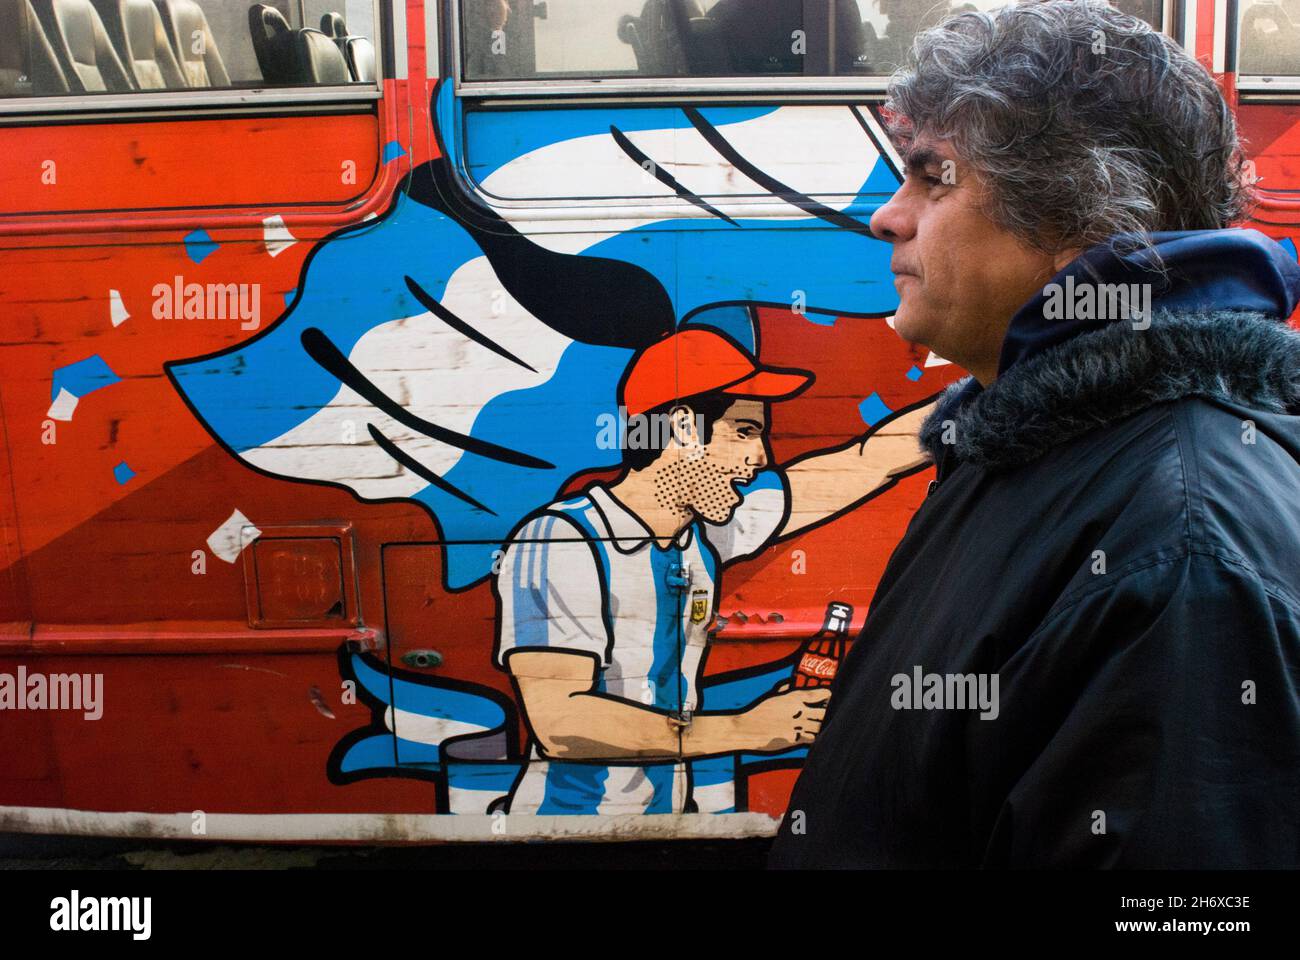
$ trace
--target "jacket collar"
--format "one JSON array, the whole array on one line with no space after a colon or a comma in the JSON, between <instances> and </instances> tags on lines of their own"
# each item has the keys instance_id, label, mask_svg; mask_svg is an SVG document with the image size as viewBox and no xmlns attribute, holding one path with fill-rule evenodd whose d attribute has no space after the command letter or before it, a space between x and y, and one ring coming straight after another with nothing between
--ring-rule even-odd
<instances>
[{"instance_id":1,"label":"jacket collar","mask_svg":"<svg viewBox=\"0 0 1300 960\"><path fill-rule=\"evenodd\" d=\"M1075 291L1097 291L1101 285L1149 308L1194 312L1226 310L1290 317L1300 301L1300 270L1295 253L1254 229L1231 229L1152 233L1137 241L1132 234L1120 234L1087 250L1069 263L1012 317L1000 353L998 375L1003 375L1016 363L1079 334L1106 327L1115 320L1102 315L1109 311L1060 309L1066 303L1073 304Z\"/></svg>"},{"instance_id":2,"label":"jacket collar","mask_svg":"<svg viewBox=\"0 0 1300 960\"><path fill-rule=\"evenodd\" d=\"M987 390L969 377L949 387L921 430L921 441L936 461L940 482L960 459L988 468L1006 468L1030 461L1057 445L1155 404L1198 395L1278 412L1296 410L1300 388L1300 336L1278 319L1292 316L1300 299L1300 267L1293 252L1255 230L1231 229L1150 234L1137 243L1132 235L1119 235L1082 253L1012 317L1002 346L997 377ZM1096 293L1104 283L1141 293L1144 315L1106 318L1097 310L1061 310L1062 290L1087 287Z\"/></svg>"},{"instance_id":3,"label":"jacket collar","mask_svg":"<svg viewBox=\"0 0 1300 960\"><path fill-rule=\"evenodd\" d=\"M1051 346L1021 361L983 390L970 376L948 387L921 429L921 442L940 466L940 477L952 468L954 459L992 470L1007 469L1035 460L1052 448L1157 404L1196 395L1271 412L1300 414L1300 333L1273 316L1227 311L1189 313L1161 310L1153 312L1150 328L1139 330L1129 323L1114 323Z\"/></svg>"}]
</instances>

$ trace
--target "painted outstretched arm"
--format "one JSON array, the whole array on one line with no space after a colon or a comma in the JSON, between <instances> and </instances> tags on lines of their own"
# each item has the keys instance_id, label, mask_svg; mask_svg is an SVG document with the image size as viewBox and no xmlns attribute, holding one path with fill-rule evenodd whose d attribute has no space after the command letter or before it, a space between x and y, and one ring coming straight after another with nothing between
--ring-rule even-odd
<instances>
[{"instance_id":1,"label":"painted outstretched arm","mask_svg":"<svg viewBox=\"0 0 1300 960\"><path fill-rule=\"evenodd\" d=\"M798 689L774 694L737 713L697 713L687 725L673 722L663 711L595 692L597 659L585 654L540 650L516 650L508 657L507 666L517 685L528 725L543 755L555 760L615 760L712 756L740 751L769 752L810 745L819 730L829 694L823 689Z\"/></svg>"},{"instance_id":2,"label":"painted outstretched arm","mask_svg":"<svg viewBox=\"0 0 1300 960\"><path fill-rule=\"evenodd\" d=\"M785 470L791 498L790 515L779 533L779 537L787 537L857 505L900 475L926 464L930 460L919 445L919 431L924 420L933 409L935 400L896 416L875 428L870 434L833 450L811 453L787 466Z\"/></svg>"}]
</instances>

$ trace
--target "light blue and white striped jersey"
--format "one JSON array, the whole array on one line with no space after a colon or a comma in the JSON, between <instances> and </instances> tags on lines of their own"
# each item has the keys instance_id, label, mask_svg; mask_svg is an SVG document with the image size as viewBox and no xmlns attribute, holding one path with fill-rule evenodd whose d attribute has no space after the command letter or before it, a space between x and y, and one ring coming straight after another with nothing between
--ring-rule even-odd
<instances>
[{"instance_id":1,"label":"light blue and white striped jersey","mask_svg":"<svg viewBox=\"0 0 1300 960\"><path fill-rule=\"evenodd\" d=\"M647 527L599 483L583 495L551 505L522 525L506 549L496 581L499 606L496 662L504 667L513 650L561 650L590 654L598 663L595 691L661 711L697 711L702 660L716 605L720 566L760 551L780 529L788 513L788 493L782 473L763 471L741 490L743 499L725 524L693 521L667 549L657 545ZM691 792L684 763L546 761L533 744L528 762L510 796L510 813L566 814L676 813L686 811ZM699 797L698 806L717 810L727 799ZM678 587L671 579L687 568L690 582ZM589 736L598 742L605 732L596 730Z\"/></svg>"}]
</instances>

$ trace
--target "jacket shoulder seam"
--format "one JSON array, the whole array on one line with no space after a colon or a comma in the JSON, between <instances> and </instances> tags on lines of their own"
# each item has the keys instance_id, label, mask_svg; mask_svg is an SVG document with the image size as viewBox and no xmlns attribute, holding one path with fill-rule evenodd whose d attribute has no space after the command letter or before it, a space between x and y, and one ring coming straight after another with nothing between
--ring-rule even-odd
<instances>
[{"instance_id":1,"label":"jacket shoulder seam","mask_svg":"<svg viewBox=\"0 0 1300 960\"><path fill-rule=\"evenodd\" d=\"M1138 558L1110 574L1105 575L1105 582L1076 590L1074 594L1063 596L1028 637L1030 641L1062 616L1089 598L1117 588L1124 581L1135 574L1160 566L1181 562L1195 556L1202 556L1221 564L1238 568L1257 582L1266 594L1300 617L1300 600L1293 596L1281 585L1265 577L1245 558L1210 543L1190 541L1178 547L1172 555L1167 548Z\"/></svg>"}]
</instances>

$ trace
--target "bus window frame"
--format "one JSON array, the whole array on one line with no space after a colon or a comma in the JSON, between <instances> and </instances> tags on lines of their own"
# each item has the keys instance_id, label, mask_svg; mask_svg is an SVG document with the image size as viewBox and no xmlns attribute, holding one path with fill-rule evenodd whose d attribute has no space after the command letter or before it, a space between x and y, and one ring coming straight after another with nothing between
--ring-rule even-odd
<instances>
[{"instance_id":1,"label":"bus window frame","mask_svg":"<svg viewBox=\"0 0 1300 960\"><path fill-rule=\"evenodd\" d=\"M1300 51L1297 51L1297 70L1296 74L1275 76L1259 74L1240 74L1239 69L1241 54L1241 23L1247 8L1238 0L1227 0L1225 20L1226 27L1225 52L1229 60L1225 69L1234 75L1236 90L1244 101L1271 99L1280 95L1287 100L1300 95Z\"/></svg>"},{"instance_id":2,"label":"bus window frame","mask_svg":"<svg viewBox=\"0 0 1300 960\"><path fill-rule=\"evenodd\" d=\"M452 69L453 91L460 104L458 123L441 134L456 140L453 175L466 199L514 224L541 233L565 233L581 228L582 223L644 218L707 219L712 215L679 198L615 197L591 198L500 198L488 193L469 171L466 120L472 110L622 106L736 105L762 103L852 106L867 113L884 101L888 77L685 77L642 79L520 80L464 81L459 12L462 0L446 0L442 5L447 28L444 47ZM788 205L768 199L729 199L715 202L715 208L734 216L780 219L797 216ZM1164 0L1161 9L1163 33L1181 44L1182 4L1196 0ZM881 129L879 136L892 164L901 172L901 159ZM874 131L877 125L873 117L868 120Z\"/></svg>"},{"instance_id":3,"label":"bus window frame","mask_svg":"<svg viewBox=\"0 0 1300 960\"><path fill-rule=\"evenodd\" d=\"M128 120L131 116L150 117L162 113L169 119L185 119L217 110L223 113L248 111L255 114L261 107L281 107L299 105L354 104L361 109L382 99L386 64L406 63L406 49L396 49L396 41L406 42L404 0L371 0L377 68L375 82L305 87L189 88L177 90L146 91L106 94L70 94L58 96L0 98L0 125L8 121L50 118L54 120L113 113L111 120ZM435 5L437 0L426 0L426 4Z\"/></svg>"},{"instance_id":4,"label":"bus window frame","mask_svg":"<svg viewBox=\"0 0 1300 960\"><path fill-rule=\"evenodd\" d=\"M570 78L550 80L466 80L464 70L460 9L465 0L446 0L449 48L456 96L467 99L482 99L498 97L555 97L605 95L623 97L680 95L704 97L723 94L795 95L808 94L856 95L884 99L889 79L889 75L839 76L816 76L786 75L770 77L748 76L721 77L711 76L691 76L652 78ZM1175 16L1181 5L1197 0L1162 0L1162 33L1175 39Z\"/></svg>"}]
</instances>

